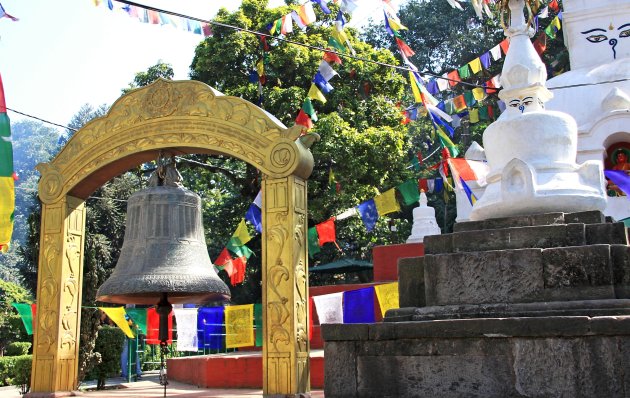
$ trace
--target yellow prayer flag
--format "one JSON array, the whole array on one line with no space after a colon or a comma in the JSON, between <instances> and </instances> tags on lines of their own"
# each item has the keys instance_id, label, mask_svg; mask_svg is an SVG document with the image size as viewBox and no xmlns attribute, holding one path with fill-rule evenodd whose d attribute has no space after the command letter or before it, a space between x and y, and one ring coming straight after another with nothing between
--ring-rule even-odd
<instances>
[{"instance_id":1,"label":"yellow prayer flag","mask_svg":"<svg viewBox=\"0 0 630 398\"><path fill-rule=\"evenodd\" d=\"M388 18L387 21L388 22L391 29L395 31L401 30L405 30L409 29L407 27L403 25L398 21L393 18Z\"/></svg>"},{"instance_id":2,"label":"yellow prayer flag","mask_svg":"<svg viewBox=\"0 0 630 398\"><path fill-rule=\"evenodd\" d=\"M253 318L254 308L254 304L243 305L229 306L225 307L226 341L225 339L226 348L232 348L254 346L255 343L254 338Z\"/></svg>"},{"instance_id":3,"label":"yellow prayer flag","mask_svg":"<svg viewBox=\"0 0 630 398\"><path fill-rule=\"evenodd\" d=\"M398 281L397 282L379 285L375 285L374 287L379 303L381 314L384 316L387 310L392 309L399 308L399 300Z\"/></svg>"},{"instance_id":4,"label":"yellow prayer flag","mask_svg":"<svg viewBox=\"0 0 630 398\"><path fill-rule=\"evenodd\" d=\"M124 307L99 307L99 309L105 313L125 334L128 338L134 338L135 336L129 325L128 321L125 318L126 312Z\"/></svg>"},{"instance_id":5,"label":"yellow prayer flag","mask_svg":"<svg viewBox=\"0 0 630 398\"><path fill-rule=\"evenodd\" d=\"M256 66L257 72L259 76L263 76L265 74L264 67L264 62L262 58L256 63Z\"/></svg>"},{"instance_id":6,"label":"yellow prayer flag","mask_svg":"<svg viewBox=\"0 0 630 398\"><path fill-rule=\"evenodd\" d=\"M395 196L395 188L391 188L391 189L382 194L375 197L374 199L379 217L389 213L400 211L400 208Z\"/></svg>"},{"instance_id":7,"label":"yellow prayer flag","mask_svg":"<svg viewBox=\"0 0 630 398\"><path fill-rule=\"evenodd\" d=\"M245 222L245 219L243 218L235 231L232 236L236 238L240 241L242 247L242 245L244 245L252 239L252 238L249 233L249 231Z\"/></svg>"},{"instance_id":8,"label":"yellow prayer flag","mask_svg":"<svg viewBox=\"0 0 630 398\"><path fill-rule=\"evenodd\" d=\"M550 25L554 26L558 32L561 28L561 24L559 19L557 16L552 20Z\"/></svg>"},{"instance_id":9,"label":"yellow prayer flag","mask_svg":"<svg viewBox=\"0 0 630 398\"><path fill-rule=\"evenodd\" d=\"M471 109L469 112L469 119L470 123L478 123L479 121L479 113L478 109L474 108L476 109Z\"/></svg>"},{"instance_id":10,"label":"yellow prayer flag","mask_svg":"<svg viewBox=\"0 0 630 398\"><path fill-rule=\"evenodd\" d=\"M2 251L7 251L10 243L14 225L13 218L15 207L15 199L14 180L12 176L7 177L0 177L0 244L2 247Z\"/></svg>"},{"instance_id":11,"label":"yellow prayer flag","mask_svg":"<svg viewBox=\"0 0 630 398\"><path fill-rule=\"evenodd\" d=\"M332 35L338 42L342 44L347 42L349 40L344 30L343 29L339 30L335 28L333 28L332 31Z\"/></svg>"},{"instance_id":12,"label":"yellow prayer flag","mask_svg":"<svg viewBox=\"0 0 630 398\"><path fill-rule=\"evenodd\" d=\"M480 101L484 99L486 95L484 88L476 87L472 89L473 97L476 99L474 100Z\"/></svg>"},{"instance_id":13,"label":"yellow prayer flag","mask_svg":"<svg viewBox=\"0 0 630 398\"><path fill-rule=\"evenodd\" d=\"M468 63L468 65L473 73L474 74L476 74L482 70L482 67L481 62L479 58L477 58L472 61Z\"/></svg>"},{"instance_id":14,"label":"yellow prayer flag","mask_svg":"<svg viewBox=\"0 0 630 398\"><path fill-rule=\"evenodd\" d=\"M410 83L411 81L411 87L416 103L422 103L422 97L419 90L417 81L413 73L414 72L409 71Z\"/></svg>"},{"instance_id":15,"label":"yellow prayer flag","mask_svg":"<svg viewBox=\"0 0 630 398\"><path fill-rule=\"evenodd\" d=\"M318 100L323 103L326 103L327 100L323 94L318 88L315 84L312 84L309 90L308 95L309 98L314 100Z\"/></svg>"}]
</instances>

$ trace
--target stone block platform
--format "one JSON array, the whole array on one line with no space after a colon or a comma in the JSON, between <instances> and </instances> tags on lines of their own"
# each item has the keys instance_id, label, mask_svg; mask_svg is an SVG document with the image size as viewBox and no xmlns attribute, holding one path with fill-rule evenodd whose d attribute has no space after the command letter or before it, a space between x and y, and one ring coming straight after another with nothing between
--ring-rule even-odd
<instances>
[{"instance_id":1,"label":"stone block platform","mask_svg":"<svg viewBox=\"0 0 630 398\"><path fill-rule=\"evenodd\" d=\"M322 335L325 342L325 396L334 397L630 397L630 358L630 252L626 230L622 223L609 222L600 212L555 213L458 223L453 234L425 237L425 256L401 259L398 264L400 304L403 308L388 311L384 323L355 325L322 325Z\"/></svg>"}]
</instances>

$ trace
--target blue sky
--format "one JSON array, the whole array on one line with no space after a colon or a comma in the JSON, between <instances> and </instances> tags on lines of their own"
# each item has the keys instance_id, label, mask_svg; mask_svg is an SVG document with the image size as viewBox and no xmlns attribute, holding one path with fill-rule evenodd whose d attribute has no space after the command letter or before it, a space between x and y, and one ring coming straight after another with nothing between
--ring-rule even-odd
<instances>
[{"instance_id":1,"label":"blue sky","mask_svg":"<svg viewBox=\"0 0 630 398\"><path fill-rule=\"evenodd\" d=\"M20 19L16 23L6 18L0 19L0 71L4 85L7 107L60 124L66 124L84 103L97 106L104 103L110 105L120 96L122 88L127 87L137 72L143 71L160 60L173 65L176 79L187 79L195 48L203 37L169 27L142 23L122 13L112 12L102 6L97 8L91 0L0 0L6 12ZM141 3L210 20L221 6L234 11L241 3L237 0L145 0ZM362 0L362 5L352 19L354 23L364 23L371 15L376 21L382 13L379 0ZM270 7L284 4L283 0L269 0ZM12 121L22 120L22 116L9 112Z\"/></svg>"}]
</instances>

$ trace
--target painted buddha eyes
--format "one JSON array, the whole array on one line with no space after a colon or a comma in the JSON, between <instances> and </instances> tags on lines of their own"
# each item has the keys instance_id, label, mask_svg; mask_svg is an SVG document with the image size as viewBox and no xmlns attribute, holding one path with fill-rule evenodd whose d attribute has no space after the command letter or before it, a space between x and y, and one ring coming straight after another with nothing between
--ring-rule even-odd
<instances>
[{"instance_id":1,"label":"painted buddha eyes","mask_svg":"<svg viewBox=\"0 0 630 398\"><path fill-rule=\"evenodd\" d=\"M600 35L593 35L586 37L587 40L591 42L596 43L601 42L607 40L607 36L599 34Z\"/></svg>"},{"instance_id":2,"label":"painted buddha eyes","mask_svg":"<svg viewBox=\"0 0 630 398\"><path fill-rule=\"evenodd\" d=\"M625 30L621 32L620 32L619 36L620 38L625 37L630 37L630 29L627 29Z\"/></svg>"},{"instance_id":3,"label":"painted buddha eyes","mask_svg":"<svg viewBox=\"0 0 630 398\"><path fill-rule=\"evenodd\" d=\"M532 104L534 100L533 97L526 97L523 99L514 99L509 102L509 106L515 108L517 108L523 113L526 107Z\"/></svg>"}]
</instances>

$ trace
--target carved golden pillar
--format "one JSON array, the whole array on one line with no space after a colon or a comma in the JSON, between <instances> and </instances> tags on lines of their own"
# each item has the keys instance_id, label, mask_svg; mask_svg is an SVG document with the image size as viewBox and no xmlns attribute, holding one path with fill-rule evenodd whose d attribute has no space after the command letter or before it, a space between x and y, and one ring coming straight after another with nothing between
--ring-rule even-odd
<instances>
[{"instance_id":1,"label":"carved golden pillar","mask_svg":"<svg viewBox=\"0 0 630 398\"><path fill-rule=\"evenodd\" d=\"M81 295L85 225L85 208L82 200L69 196L64 196L58 202L42 205L42 214L37 296L37 314L34 337L33 360L30 397L61 396L68 395L77 388L77 379L80 321Z\"/></svg>"},{"instance_id":2,"label":"carved golden pillar","mask_svg":"<svg viewBox=\"0 0 630 398\"><path fill-rule=\"evenodd\" d=\"M305 180L295 176L289 176L282 178L264 177L262 186L263 190L262 211L263 270L262 274L263 292L262 291L264 340L263 349L263 391L266 396L307 394L310 390L309 370L308 306L307 233L307 189Z\"/></svg>"}]
</instances>

